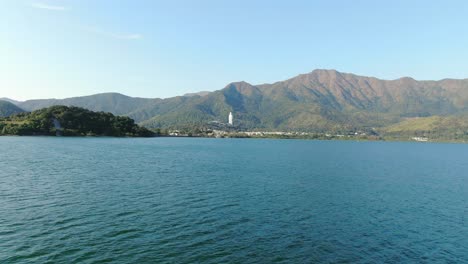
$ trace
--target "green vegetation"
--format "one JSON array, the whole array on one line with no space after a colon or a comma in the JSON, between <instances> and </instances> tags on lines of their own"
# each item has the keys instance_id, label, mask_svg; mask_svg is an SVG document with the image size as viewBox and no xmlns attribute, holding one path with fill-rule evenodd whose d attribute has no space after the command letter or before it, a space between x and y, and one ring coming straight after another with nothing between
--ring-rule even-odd
<instances>
[{"instance_id":1,"label":"green vegetation","mask_svg":"<svg viewBox=\"0 0 468 264\"><path fill-rule=\"evenodd\" d=\"M22 109L10 102L6 101L0 100L0 117L7 117L11 115L19 113L24 112Z\"/></svg>"},{"instance_id":2,"label":"green vegetation","mask_svg":"<svg viewBox=\"0 0 468 264\"><path fill-rule=\"evenodd\" d=\"M78 106L95 111L103 111L132 118L140 125L155 130L156 134L164 135L164 130L176 130L185 135L204 134L206 130L221 130L231 133L238 131L270 131L303 132L320 135L356 135L407 140L413 137L427 137L431 140L464 140L468 138L468 79L460 80L446 79L439 81L419 81L409 78L402 78L394 80L385 80L328 70L317 70L272 84L252 85L242 81L229 84L223 89L201 95L180 96L164 99L134 98L112 93L64 99L32 100L16 103L22 108L29 111L57 104ZM226 123L229 111L234 113L234 132L228 127L221 127L212 125Z\"/></svg>"},{"instance_id":3,"label":"green vegetation","mask_svg":"<svg viewBox=\"0 0 468 264\"><path fill-rule=\"evenodd\" d=\"M403 121L393 125L389 126L385 129L386 132L391 133L413 132L422 131L430 131L434 130L437 126L437 124L441 122L442 118L438 116L433 116L429 117L423 117L409 118Z\"/></svg>"},{"instance_id":4,"label":"green vegetation","mask_svg":"<svg viewBox=\"0 0 468 264\"><path fill-rule=\"evenodd\" d=\"M139 126L129 117L115 116L111 113L99 112L94 112L83 108L62 106L53 106L51 107L38 110L28 113L21 113L0 119L0 135L52 135L75 136L102 136L125 137L148 137L156 135L147 129Z\"/></svg>"},{"instance_id":5,"label":"green vegetation","mask_svg":"<svg viewBox=\"0 0 468 264\"><path fill-rule=\"evenodd\" d=\"M409 118L401 122L382 128L380 133L391 139L397 139L415 137L426 137L431 140L446 141L464 141L468 140L468 115L456 115L454 116L435 116L415 118Z\"/></svg>"}]
</instances>

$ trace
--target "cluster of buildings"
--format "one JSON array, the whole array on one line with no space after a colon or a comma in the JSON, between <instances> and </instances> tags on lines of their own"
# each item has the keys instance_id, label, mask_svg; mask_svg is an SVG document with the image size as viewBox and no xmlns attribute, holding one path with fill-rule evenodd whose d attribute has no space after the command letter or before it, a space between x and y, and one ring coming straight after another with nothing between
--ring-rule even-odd
<instances>
[{"instance_id":1,"label":"cluster of buildings","mask_svg":"<svg viewBox=\"0 0 468 264\"><path fill-rule=\"evenodd\" d=\"M217 121L213 121L209 122L208 127L203 128L190 132L185 132L177 130L168 131L168 136L176 136L213 137L217 138L230 137L289 137L293 138L308 137L331 138L338 138L365 137L369 135L365 132L361 131L353 132L346 134L338 134L334 135L326 133L326 134L317 133L301 132L268 131L241 131L238 126L234 126L234 120L233 113L229 112L227 119L228 123ZM414 140L421 141L428 141L424 138L413 138Z\"/></svg>"},{"instance_id":2,"label":"cluster of buildings","mask_svg":"<svg viewBox=\"0 0 468 264\"><path fill-rule=\"evenodd\" d=\"M426 137L412 137L412 140L420 142L427 142L428 140L428 138Z\"/></svg>"}]
</instances>

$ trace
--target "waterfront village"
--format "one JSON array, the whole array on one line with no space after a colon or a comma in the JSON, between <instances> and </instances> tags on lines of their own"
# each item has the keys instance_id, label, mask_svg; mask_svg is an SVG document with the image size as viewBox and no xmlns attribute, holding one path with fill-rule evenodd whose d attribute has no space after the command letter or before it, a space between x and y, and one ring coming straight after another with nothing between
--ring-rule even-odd
<instances>
[{"instance_id":1,"label":"waterfront village","mask_svg":"<svg viewBox=\"0 0 468 264\"><path fill-rule=\"evenodd\" d=\"M182 130L180 129L168 130L166 135L172 137L200 137L223 138L269 138L314 139L333 140L331 139L350 140L384 140L374 130L368 131L352 131L345 133L339 133L335 134L331 133L304 132L298 131L250 131L241 129L237 126L234 125L234 119L231 111L228 116L228 123L224 123L219 121L210 121L206 127L193 129ZM428 137L411 137L403 140L422 142L429 141Z\"/></svg>"}]
</instances>

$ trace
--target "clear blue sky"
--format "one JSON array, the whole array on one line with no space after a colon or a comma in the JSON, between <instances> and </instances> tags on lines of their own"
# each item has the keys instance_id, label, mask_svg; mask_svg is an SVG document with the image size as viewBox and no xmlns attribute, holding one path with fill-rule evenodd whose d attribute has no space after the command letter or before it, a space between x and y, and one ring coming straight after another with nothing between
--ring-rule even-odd
<instances>
[{"instance_id":1,"label":"clear blue sky","mask_svg":"<svg viewBox=\"0 0 468 264\"><path fill-rule=\"evenodd\" d=\"M289 0L285 1L225 0L162 1L142 0L0 0L0 96L23 100L35 98L60 98L106 92L120 92L131 96L150 97L168 97L196 91L221 89L230 82L244 80L254 84L275 82L320 68L331 69L387 79L409 76L420 79L468 78L468 1L335 1Z\"/></svg>"}]
</instances>

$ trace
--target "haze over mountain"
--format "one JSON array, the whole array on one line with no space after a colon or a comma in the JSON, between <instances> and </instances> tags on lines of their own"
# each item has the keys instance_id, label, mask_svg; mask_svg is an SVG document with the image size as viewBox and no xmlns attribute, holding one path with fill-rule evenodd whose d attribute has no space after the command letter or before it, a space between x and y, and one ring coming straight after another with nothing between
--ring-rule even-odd
<instances>
[{"instance_id":1,"label":"haze over mountain","mask_svg":"<svg viewBox=\"0 0 468 264\"><path fill-rule=\"evenodd\" d=\"M140 107L143 107L158 100L156 99L150 99L131 97L116 93L103 93L87 96L77 97L62 99L48 99L28 100L23 102L19 102L16 104L26 110L31 111L54 105L77 106L85 108L94 111L101 111L110 112L117 115L124 115Z\"/></svg>"},{"instance_id":2,"label":"haze over mountain","mask_svg":"<svg viewBox=\"0 0 468 264\"><path fill-rule=\"evenodd\" d=\"M191 93L187 93L183 95L186 96L204 96L210 94L208 93L212 93L208 91L200 91L202 92Z\"/></svg>"},{"instance_id":3,"label":"haze over mountain","mask_svg":"<svg viewBox=\"0 0 468 264\"><path fill-rule=\"evenodd\" d=\"M0 117L6 117L15 114L25 112L25 111L14 104L12 102L8 101L2 99L1 101L0 99Z\"/></svg>"},{"instance_id":4,"label":"haze over mountain","mask_svg":"<svg viewBox=\"0 0 468 264\"><path fill-rule=\"evenodd\" d=\"M14 104L18 104L20 102L9 98L3 97L1 99L0 97L0 101L6 101Z\"/></svg>"},{"instance_id":5,"label":"haze over mountain","mask_svg":"<svg viewBox=\"0 0 468 264\"><path fill-rule=\"evenodd\" d=\"M135 98L113 93L95 95L58 100L54 99L32 100L16 103L22 108L29 111L53 105L70 105L84 107L94 111L105 111L128 116L145 126L155 128L177 128L196 125L203 125L213 121L225 122L229 111L233 112L236 126L246 129L313 131L317 132L334 131L372 130L389 126L411 118L436 116L461 118L460 116L468 113L468 79L447 79L436 81L418 81L408 77L392 80L383 80L330 70L315 70L311 73L302 74L290 79L270 84L253 85L245 82L234 82L217 91L199 94L192 94L164 99L155 99Z\"/></svg>"}]
</instances>

